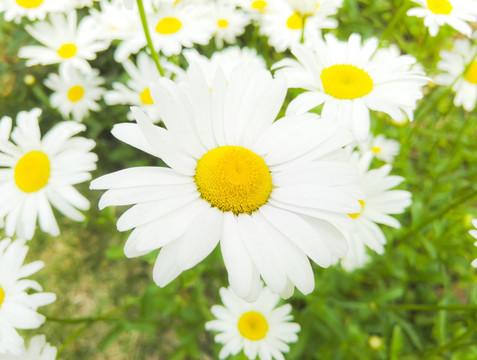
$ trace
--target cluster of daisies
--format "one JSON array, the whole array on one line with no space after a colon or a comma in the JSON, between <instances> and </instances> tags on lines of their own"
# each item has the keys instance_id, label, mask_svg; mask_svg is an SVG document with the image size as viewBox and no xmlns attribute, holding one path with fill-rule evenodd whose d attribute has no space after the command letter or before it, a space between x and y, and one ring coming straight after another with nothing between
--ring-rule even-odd
<instances>
[{"instance_id":1,"label":"cluster of daisies","mask_svg":"<svg viewBox=\"0 0 477 360\"><path fill-rule=\"evenodd\" d=\"M219 290L224 306L211 307L216 319L205 324L207 329L219 332L215 341L224 345L218 357L223 358L243 351L249 359L282 359L301 328L293 321L290 304L278 306L280 298L290 298L295 288L307 295L315 288L312 262L323 268L339 263L348 271L365 266L371 258L368 249L382 255L387 240L380 226L401 227L394 215L403 213L411 203L411 193L396 188L405 179L391 174L393 159L400 151L399 142L371 133L372 112L385 113L394 123L410 122L428 80L414 56L402 55L397 47L380 47L377 37L364 40L357 33L344 40L320 31L337 27L336 15L343 0L157 0L153 1L33 0L0 0L0 10L5 20L25 23L25 29L39 44L21 47L18 56L26 60L26 65L58 65L58 73L52 72L43 83L51 90L50 103L64 118L42 137L39 124L40 108L18 113L14 127L10 116L0 119L0 219L9 238L0 242L0 355L19 360L26 353L43 360L55 359L56 351L41 336L32 338L28 349L15 329L36 329L44 320L36 308L54 302L54 294L42 293L39 283L22 279L43 267L42 261L22 266L27 249L25 241L33 238L37 227L55 237L60 233L52 207L70 219L81 222L91 203L73 186L91 179L91 171L96 169L95 141L76 135L87 128L81 122L92 111L101 111L100 98L108 105L130 106L129 121L116 124L111 131L116 139L162 160L168 167L151 166L123 169L91 181L91 189L106 190L98 206L132 206L117 220L118 231L132 230L123 250L127 257L138 257L160 249L153 271L153 279L161 288L203 260L219 245L231 286ZM455 40L453 51L443 51L436 83L450 85L456 93L455 103L470 111L477 101L477 49L470 39ZM475 0L416 0L421 7L409 10L409 15L422 16L432 36L445 22L471 38L468 21L476 21ZM91 66L100 51L114 49L114 58L127 72L127 81L115 81L107 91L99 70ZM264 37L278 53L289 49L293 56L268 65L255 49L233 46L245 32ZM199 53L193 46L212 44L218 49L210 58ZM282 110L289 88L301 89L299 94ZM162 56L154 60L147 52L148 45Z\"/></svg>"}]
</instances>

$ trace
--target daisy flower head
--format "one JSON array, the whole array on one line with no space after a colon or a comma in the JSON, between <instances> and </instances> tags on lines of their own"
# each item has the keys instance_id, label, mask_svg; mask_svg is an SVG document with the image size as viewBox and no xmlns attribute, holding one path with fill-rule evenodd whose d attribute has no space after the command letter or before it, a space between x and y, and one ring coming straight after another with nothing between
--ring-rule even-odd
<instances>
[{"instance_id":1,"label":"daisy flower head","mask_svg":"<svg viewBox=\"0 0 477 360\"><path fill-rule=\"evenodd\" d=\"M346 214L360 211L361 190L354 184L356 168L340 155L352 138L340 130L334 121L318 120L316 114L298 114L274 121L284 101L287 90L285 78L273 79L269 71L237 68L227 80L219 67L210 86L201 68L191 63L186 80L178 84L164 77L151 87L151 96L167 129L154 125L139 108L131 108L138 124L118 124L111 130L115 137L139 149L161 158L169 167L143 167L121 170L92 181L91 189L108 189L99 202L100 208L113 205L135 205L122 215L117 224L119 231L134 229L125 246L126 257L137 257L161 247L153 272L153 278L160 287L165 286L184 271L202 261L219 243L231 286L238 295L251 301L256 299L261 276L272 291L286 297L291 295L295 286L306 295L314 288L314 276L307 256L324 268L347 251L347 243L334 225L354 229L354 221Z\"/></svg>"},{"instance_id":2,"label":"daisy flower head","mask_svg":"<svg viewBox=\"0 0 477 360\"><path fill-rule=\"evenodd\" d=\"M4 360L55 360L57 355L57 351L56 347L52 346L48 343L46 343L46 339L44 335L37 335L32 338L29 343L28 347L23 346L21 352L17 355L7 354L6 357L2 358Z\"/></svg>"},{"instance_id":3,"label":"daisy flower head","mask_svg":"<svg viewBox=\"0 0 477 360\"><path fill-rule=\"evenodd\" d=\"M361 267L370 259L366 252L366 246L379 254L383 253L386 239L384 234L377 224L382 224L396 228L400 228L400 221L389 215L400 214L411 204L411 193L404 190L390 190L402 182L405 179L399 176L390 175L391 169L391 165L387 164L378 169L368 169L372 159L372 153L367 153L361 157L356 153L352 153L351 157L353 162L357 165L360 175L357 182L364 192L364 197L360 199L361 209L359 212L347 214L356 221L357 231L351 232L343 229L343 232L349 243L349 251L341 261L343 268L350 270Z\"/></svg>"},{"instance_id":4,"label":"daisy flower head","mask_svg":"<svg viewBox=\"0 0 477 360\"><path fill-rule=\"evenodd\" d=\"M364 142L359 143L359 148L361 153L363 154L370 151L376 158L383 161L389 163L393 163L395 156L399 155L400 149L400 143L395 140L386 138L385 136L380 134L381 135L374 136L370 135Z\"/></svg>"},{"instance_id":5,"label":"daisy flower head","mask_svg":"<svg viewBox=\"0 0 477 360\"><path fill-rule=\"evenodd\" d=\"M53 303L56 299L56 295L52 293L46 293L42 292L42 287L35 281L25 278L35 273L45 266L42 261L37 261L23 265L28 248L22 240L11 241L7 238L0 241L0 356L3 360L7 353L18 357L22 352L22 348L24 348L24 339L17 333L16 329L36 329L45 321L45 317L37 313L38 307ZM35 290L36 292L32 294L30 290Z\"/></svg>"},{"instance_id":6,"label":"daisy flower head","mask_svg":"<svg viewBox=\"0 0 477 360\"><path fill-rule=\"evenodd\" d=\"M468 22L477 22L477 2L474 0L411 0L421 6L419 7L412 8L406 12L408 16L424 17L424 24L429 30L431 36L436 36L439 30L440 26L447 24L466 36L470 37L472 32L472 28Z\"/></svg>"},{"instance_id":7,"label":"daisy flower head","mask_svg":"<svg viewBox=\"0 0 477 360\"><path fill-rule=\"evenodd\" d=\"M469 231L469 234L476 239L477 239L477 229L473 229ZM471 267L477 268L477 259L474 259L471 264L473 266ZM477 228L477 218L472 220L472 225L475 227L473 228ZM477 246L477 240L474 244L474 246Z\"/></svg>"},{"instance_id":8,"label":"daisy flower head","mask_svg":"<svg viewBox=\"0 0 477 360\"><path fill-rule=\"evenodd\" d=\"M436 66L445 73L437 75L435 78L436 83L440 85L452 85L452 89L456 94L454 100L455 106L461 106L467 111L472 111L475 107L477 100L477 46L471 44L470 40L466 39L455 39L454 44L453 51L441 51L440 55L441 59Z\"/></svg>"},{"instance_id":9,"label":"daisy flower head","mask_svg":"<svg viewBox=\"0 0 477 360\"><path fill-rule=\"evenodd\" d=\"M75 68L71 63L62 63L59 68L59 75L52 72L44 82L45 86L53 91L50 100L52 107L58 109L62 116L66 119L70 119L70 115L72 120L81 121L88 115L89 111L98 111L101 109L98 102L106 90L100 86L104 84L104 79L99 76L99 70L95 69L90 69L86 71Z\"/></svg>"},{"instance_id":10,"label":"daisy flower head","mask_svg":"<svg viewBox=\"0 0 477 360\"><path fill-rule=\"evenodd\" d=\"M66 6L65 1L51 0L0 0L0 13L4 12L3 18L7 21L14 21L18 24L24 16L32 21L37 20L44 20L47 14L51 12L60 12L65 10Z\"/></svg>"},{"instance_id":11,"label":"daisy flower head","mask_svg":"<svg viewBox=\"0 0 477 360\"><path fill-rule=\"evenodd\" d=\"M29 240L34 236L37 218L41 229L54 236L59 235L59 229L52 211L50 204L66 216L76 221L82 221L85 217L76 209L85 210L89 208L89 201L76 190L73 185L89 180L91 176L89 172L96 168L97 156L89 151L95 146L94 140L73 136L86 129L84 125L73 121L60 122L42 137L39 126L40 109L36 108L28 112L24 111L18 113L16 120L16 127L12 130L12 119L4 116L0 121L0 127L2 135L0 139L0 217L5 219L5 232L9 237L16 233L18 237Z\"/></svg>"},{"instance_id":12,"label":"daisy flower head","mask_svg":"<svg viewBox=\"0 0 477 360\"><path fill-rule=\"evenodd\" d=\"M361 36L353 33L347 41L339 41L331 34L326 34L324 40L312 41L311 46L297 45L293 47L292 52L298 60L285 59L274 65L275 69L282 68L276 72L287 77L289 87L304 89L308 91L299 95L291 102L287 110L289 114L305 112L323 103L322 116L326 118L332 118L341 123L344 129L351 129L357 141L364 141L370 132L370 110L385 112L395 121L400 122L405 121L406 117L412 120L417 100L423 97L422 88L428 81L421 71L410 67L417 61L410 55L398 55L384 49L384 55L378 47L378 40L374 38L367 39L361 45Z\"/></svg>"},{"instance_id":13,"label":"daisy flower head","mask_svg":"<svg viewBox=\"0 0 477 360\"><path fill-rule=\"evenodd\" d=\"M275 7L277 3L282 0L236 0L236 4L242 8L246 12L255 20L260 20L263 14L275 11Z\"/></svg>"},{"instance_id":14,"label":"daisy flower head","mask_svg":"<svg viewBox=\"0 0 477 360\"><path fill-rule=\"evenodd\" d=\"M215 29L214 36L216 43L219 48L223 47L224 43L232 44L236 43L236 38L245 32L245 28L250 22L250 17L241 10L237 9L234 3L229 0L219 0L214 4L211 15L215 24Z\"/></svg>"},{"instance_id":15,"label":"daisy flower head","mask_svg":"<svg viewBox=\"0 0 477 360\"><path fill-rule=\"evenodd\" d=\"M223 305L214 305L210 310L217 319L207 322L205 326L207 330L220 332L215 337L216 342L224 345L219 354L219 359L224 359L231 355L237 355L242 349L249 360L257 359L269 359L284 360L283 353L287 353L290 349L287 343L295 343L298 339L297 333L301 330L299 324L292 322L293 318L291 314L292 307L288 304L277 306L280 300L279 296L271 292L270 288L259 286L259 295L256 301L249 303L239 297L229 288L220 288L220 295Z\"/></svg>"},{"instance_id":16,"label":"daisy flower head","mask_svg":"<svg viewBox=\"0 0 477 360\"><path fill-rule=\"evenodd\" d=\"M49 21L36 22L35 24L25 26L27 32L45 46L25 46L19 49L19 57L27 59L26 66L41 65L47 65L68 62L79 68L87 71L90 67L87 61L96 59L96 53L104 50L108 47L109 43L103 40L98 40L97 28L94 25L94 20L89 16L82 19L78 25L76 11L71 11L66 14L53 13L49 17Z\"/></svg>"}]
</instances>

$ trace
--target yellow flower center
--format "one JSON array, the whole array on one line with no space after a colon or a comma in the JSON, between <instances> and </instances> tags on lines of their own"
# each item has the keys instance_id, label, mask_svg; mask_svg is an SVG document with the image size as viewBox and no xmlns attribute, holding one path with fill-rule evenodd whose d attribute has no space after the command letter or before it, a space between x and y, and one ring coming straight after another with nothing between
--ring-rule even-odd
<instances>
[{"instance_id":1,"label":"yellow flower center","mask_svg":"<svg viewBox=\"0 0 477 360\"><path fill-rule=\"evenodd\" d=\"M65 43L67 44L63 44L57 51L58 55L62 58L67 59L72 57L76 55L77 49L76 45L72 43Z\"/></svg>"},{"instance_id":2,"label":"yellow flower center","mask_svg":"<svg viewBox=\"0 0 477 360\"><path fill-rule=\"evenodd\" d=\"M153 100L150 93L150 89L149 88L145 88L141 93L140 95L140 99L142 103L146 105L150 105L154 104Z\"/></svg>"},{"instance_id":3,"label":"yellow flower center","mask_svg":"<svg viewBox=\"0 0 477 360\"><path fill-rule=\"evenodd\" d=\"M2 287L0 285L0 309L2 305L5 297L5 293Z\"/></svg>"},{"instance_id":4,"label":"yellow flower center","mask_svg":"<svg viewBox=\"0 0 477 360\"><path fill-rule=\"evenodd\" d=\"M466 72L464 78L469 82L477 85L477 61L474 60Z\"/></svg>"},{"instance_id":5,"label":"yellow flower center","mask_svg":"<svg viewBox=\"0 0 477 360\"><path fill-rule=\"evenodd\" d=\"M225 19L220 19L217 21L217 25L221 28L227 28L229 24L229 22Z\"/></svg>"},{"instance_id":6,"label":"yellow flower center","mask_svg":"<svg viewBox=\"0 0 477 360\"><path fill-rule=\"evenodd\" d=\"M25 154L17 163L14 170L14 180L19 189L27 193L35 192L47 185L50 175L50 162L47 155L41 151L32 151Z\"/></svg>"},{"instance_id":7,"label":"yellow flower center","mask_svg":"<svg viewBox=\"0 0 477 360\"><path fill-rule=\"evenodd\" d=\"M288 18L286 24L289 29L294 30L298 30L303 28L303 17L298 13L294 13Z\"/></svg>"},{"instance_id":8,"label":"yellow flower center","mask_svg":"<svg viewBox=\"0 0 477 360\"><path fill-rule=\"evenodd\" d=\"M441 14L446 15L450 14L453 8L451 3L447 0L427 0L427 6L430 11L436 14Z\"/></svg>"},{"instance_id":9,"label":"yellow flower center","mask_svg":"<svg viewBox=\"0 0 477 360\"><path fill-rule=\"evenodd\" d=\"M262 0L256 0L252 2L251 7L256 10L263 11L266 6L267 6L267 2Z\"/></svg>"},{"instance_id":10,"label":"yellow flower center","mask_svg":"<svg viewBox=\"0 0 477 360\"><path fill-rule=\"evenodd\" d=\"M233 212L236 216L240 213L245 213L250 214L266 203L272 190L272 178L268 167L262 158L253 152L245 148L237 146L222 146L209 151L198 161L196 169L195 181L202 198L206 200L213 206L224 212Z\"/></svg>"},{"instance_id":11,"label":"yellow flower center","mask_svg":"<svg viewBox=\"0 0 477 360\"><path fill-rule=\"evenodd\" d=\"M253 311L249 311L241 315L237 325L240 333L243 337L252 341L260 340L266 337L267 332L269 327L267 321L263 315L257 312Z\"/></svg>"},{"instance_id":12,"label":"yellow flower center","mask_svg":"<svg viewBox=\"0 0 477 360\"><path fill-rule=\"evenodd\" d=\"M43 3L43 0L16 0L16 2L19 6L30 9L31 8L35 8L39 6Z\"/></svg>"},{"instance_id":13,"label":"yellow flower center","mask_svg":"<svg viewBox=\"0 0 477 360\"><path fill-rule=\"evenodd\" d=\"M372 146L371 149L375 154L379 154L382 150L382 149L378 147Z\"/></svg>"},{"instance_id":14,"label":"yellow flower center","mask_svg":"<svg viewBox=\"0 0 477 360\"><path fill-rule=\"evenodd\" d=\"M361 205L361 211L358 213L353 213L347 215L354 219L358 218L362 212L364 207L365 203L363 200L359 200L359 202Z\"/></svg>"},{"instance_id":15,"label":"yellow flower center","mask_svg":"<svg viewBox=\"0 0 477 360\"><path fill-rule=\"evenodd\" d=\"M176 18L172 17L165 17L159 21L156 26L156 31L161 34L166 35L172 34L177 32L182 28L182 24L180 20Z\"/></svg>"},{"instance_id":16,"label":"yellow flower center","mask_svg":"<svg viewBox=\"0 0 477 360\"><path fill-rule=\"evenodd\" d=\"M83 87L79 85L75 85L69 89L67 95L68 99L72 102L76 102L82 99L84 95L84 91L85 92Z\"/></svg>"},{"instance_id":17,"label":"yellow flower center","mask_svg":"<svg viewBox=\"0 0 477 360\"><path fill-rule=\"evenodd\" d=\"M373 81L367 72L353 65L343 64L333 65L323 70L321 74L321 79L324 90L330 96L340 99L355 99L366 95L372 91L373 87Z\"/></svg>"}]
</instances>

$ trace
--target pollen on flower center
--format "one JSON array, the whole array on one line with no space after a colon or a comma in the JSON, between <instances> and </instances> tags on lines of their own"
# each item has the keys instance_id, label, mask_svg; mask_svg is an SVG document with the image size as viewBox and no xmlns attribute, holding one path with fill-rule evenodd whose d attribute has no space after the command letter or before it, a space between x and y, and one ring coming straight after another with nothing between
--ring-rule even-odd
<instances>
[{"instance_id":1,"label":"pollen on flower center","mask_svg":"<svg viewBox=\"0 0 477 360\"><path fill-rule=\"evenodd\" d=\"M474 60L466 72L464 78L469 82L477 85L477 61Z\"/></svg>"},{"instance_id":2,"label":"pollen on flower center","mask_svg":"<svg viewBox=\"0 0 477 360\"><path fill-rule=\"evenodd\" d=\"M2 305L5 297L5 293L2 287L0 285L0 309Z\"/></svg>"},{"instance_id":3,"label":"pollen on flower center","mask_svg":"<svg viewBox=\"0 0 477 360\"><path fill-rule=\"evenodd\" d=\"M250 214L266 203L272 190L272 178L268 167L260 156L249 150L243 147L235 146L222 146L209 151L198 161L196 169L195 181L202 198L206 200L213 206L224 212L232 212L236 215L243 213Z\"/></svg>"},{"instance_id":4,"label":"pollen on flower center","mask_svg":"<svg viewBox=\"0 0 477 360\"><path fill-rule=\"evenodd\" d=\"M288 18L286 24L289 29L294 30L298 30L303 28L303 17L298 13L294 13Z\"/></svg>"},{"instance_id":5,"label":"pollen on flower center","mask_svg":"<svg viewBox=\"0 0 477 360\"><path fill-rule=\"evenodd\" d=\"M378 147L372 146L371 149L375 154L379 154L382 150L382 149Z\"/></svg>"},{"instance_id":6,"label":"pollen on flower center","mask_svg":"<svg viewBox=\"0 0 477 360\"><path fill-rule=\"evenodd\" d=\"M237 325L240 333L243 337L252 341L260 340L266 337L269 328L267 321L263 315L257 312L253 311L249 311L241 315Z\"/></svg>"},{"instance_id":7,"label":"pollen on flower center","mask_svg":"<svg viewBox=\"0 0 477 360\"><path fill-rule=\"evenodd\" d=\"M450 14L453 8L451 3L447 0L427 0L427 6L430 11L436 14L439 14L446 15Z\"/></svg>"},{"instance_id":8,"label":"pollen on flower center","mask_svg":"<svg viewBox=\"0 0 477 360\"><path fill-rule=\"evenodd\" d=\"M251 7L256 10L263 11L266 6L267 6L267 2L263 0L256 0L252 2Z\"/></svg>"},{"instance_id":9,"label":"pollen on flower center","mask_svg":"<svg viewBox=\"0 0 477 360\"><path fill-rule=\"evenodd\" d=\"M67 44L63 44L57 51L58 54L61 58L66 59L70 58L76 55L77 49L76 45L72 43L65 43Z\"/></svg>"},{"instance_id":10,"label":"pollen on flower center","mask_svg":"<svg viewBox=\"0 0 477 360\"><path fill-rule=\"evenodd\" d=\"M220 19L217 21L217 25L221 28L227 28L229 24L229 22L225 19Z\"/></svg>"},{"instance_id":11,"label":"pollen on flower center","mask_svg":"<svg viewBox=\"0 0 477 360\"><path fill-rule=\"evenodd\" d=\"M68 99L72 102L76 102L82 99L84 95L85 92L83 87L79 85L75 85L69 89L67 95Z\"/></svg>"},{"instance_id":12,"label":"pollen on flower center","mask_svg":"<svg viewBox=\"0 0 477 360\"><path fill-rule=\"evenodd\" d=\"M35 192L47 185L50 175L50 162L48 156L41 151L30 151L18 160L14 170L14 180L19 189L27 193Z\"/></svg>"},{"instance_id":13,"label":"pollen on flower center","mask_svg":"<svg viewBox=\"0 0 477 360\"><path fill-rule=\"evenodd\" d=\"M140 95L140 99L142 103L146 105L150 105L154 104L153 100L150 93L150 89L149 88L145 88L141 93Z\"/></svg>"},{"instance_id":14,"label":"pollen on flower center","mask_svg":"<svg viewBox=\"0 0 477 360\"><path fill-rule=\"evenodd\" d=\"M166 35L172 34L177 32L182 28L182 24L180 20L176 18L172 17L164 17L157 23L156 27L156 31L161 34Z\"/></svg>"},{"instance_id":15,"label":"pollen on flower center","mask_svg":"<svg viewBox=\"0 0 477 360\"><path fill-rule=\"evenodd\" d=\"M359 202L361 205L361 211L358 213L352 213L347 215L354 219L358 218L362 212L364 208L365 204L366 203L362 200L359 200Z\"/></svg>"},{"instance_id":16,"label":"pollen on flower center","mask_svg":"<svg viewBox=\"0 0 477 360\"><path fill-rule=\"evenodd\" d=\"M30 9L31 8L35 8L39 6L43 3L43 0L16 0L16 2L19 6Z\"/></svg>"},{"instance_id":17,"label":"pollen on flower center","mask_svg":"<svg viewBox=\"0 0 477 360\"><path fill-rule=\"evenodd\" d=\"M365 96L372 91L374 83L368 73L361 69L353 65L345 64L341 64L337 65L333 65L323 70L320 77L323 85L324 91L331 96L340 99L353 99Z\"/></svg>"}]
</instances>

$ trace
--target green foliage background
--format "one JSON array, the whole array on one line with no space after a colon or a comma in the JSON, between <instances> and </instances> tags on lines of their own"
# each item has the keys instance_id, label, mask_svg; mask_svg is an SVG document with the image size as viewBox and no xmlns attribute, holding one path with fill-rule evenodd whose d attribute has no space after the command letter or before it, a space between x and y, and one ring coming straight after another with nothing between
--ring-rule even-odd
<instances>
[{"instance_id":1,"label":"green foliage background","mask_svg":"<svg viewBox=\"0 0 477 360\"><path fill-rule=\"evenodd\" d=\"M298 343L292 345L288 360L309 359L470 360L477 359L477 301L476 272L469 264L477 255L467 231L471 228L470 220L477 215L477 121L475 112L467 113L453 105L453 95L448 88L431 86L425 89L426 96L419 104L414 122L401 126L392 125L385 114L373 113L373 131L401 141L402 149L394 164L393 173L407 179L400 187L412 191L414 204L400 218L402 230L384 229L388 242L384 256L372 255L373 261L363 269L348 273L336 266L326 270L314 265L316 282L315 291L306 297L297 292L290 300L295 318L302 327ZM37 331L22 332L27 337L40 332L46 333L48 341L59 348L61 359L147 360L216 359L221 347L213 342L213 335L204 331L204 323L211 319L210 306L220 302L217 289L227 285L226 273L218 250L192 270L187 271L165 288L157 288L152 281L152 268L157 252L138 259L125 259L122 249L128 234L116 232L115 223L123 208L109 208L101 212L96 208L100 193L88 191L88 184L83 184L79 189L90 198L93 204L84 223L78 224L59 216L61 236L53 238L39 232L28 244L31 248L28 261L43 260L47 267L34 276L47 291L56 292L57 302L40 310L49 320ZM413 4L407 0L347 0L338 15L339 27L331 31L344 40L353 32L380 38L383 45L397 44L402 52L416 56L430 77L435 74L439 50L450 49L457 34L449 27L443 27L436 38L429 37L421 19L408 17L404 14ZM55 66L26 68L16 55L20 47L33 41L21 26L0 20L0 115L15 116L18 111L39 107L44 111L41 126L44 132L61 119L60 114L48 106L48 90L41 83L48 73L57 71ZM85 136L97 140L96 150L100 159L94 177L127 167L145 165L161 165L159 161L114 139L109 132L113 124L126 121L127 107L103 105L101 112L92 114L83 122L89 127ZM100 69L110 89L112 82L126 79L126 75L112 59L112 51L102 52L92 66ZM276 54L250 25L240 45L255 46L270 64L290 54ZM24 83L25 75L33 75L37 81L32 87ZM215 49L210 45L198 49L209 56ZM185 64L179 55L172 61ZM379 346L371 346L371 336L377 342ZM297 93L290 91L288 101Z\"/></svg>"}]
</instances>

